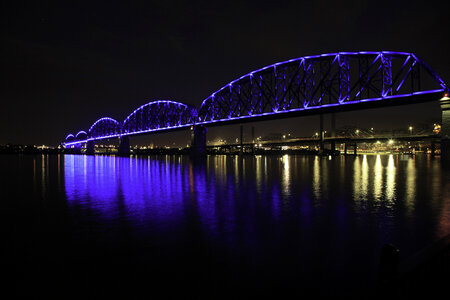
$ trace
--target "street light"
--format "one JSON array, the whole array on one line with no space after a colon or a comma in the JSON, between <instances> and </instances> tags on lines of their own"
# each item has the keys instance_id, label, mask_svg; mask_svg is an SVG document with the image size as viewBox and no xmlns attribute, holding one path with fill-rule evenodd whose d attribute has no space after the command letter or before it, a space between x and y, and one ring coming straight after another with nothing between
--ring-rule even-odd
<instances>
[{"instance_id":1,"label":"street light","mask_svg":"<svg viewBox=\"0 0 450 300\"><path fill-rule=\"evenodd\" d=\"M411 126L409 126L410 135L412 135L413 127Z\"/></svg>"}]
</instances>

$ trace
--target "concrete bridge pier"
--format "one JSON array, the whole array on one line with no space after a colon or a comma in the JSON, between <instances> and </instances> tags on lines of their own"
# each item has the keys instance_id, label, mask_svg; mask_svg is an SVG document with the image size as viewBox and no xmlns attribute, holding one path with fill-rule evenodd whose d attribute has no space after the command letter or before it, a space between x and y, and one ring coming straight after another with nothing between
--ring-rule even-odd
<instances>
[{"instance_id":1,"label":"concrete bridge pier","mask_svg":"<svg viewBox=\"0 0 450 300\"><path fill-rule=\"evenodd\" d=\"M191 155L195 157L201 157L205 155L206 153L206 129L204 126L200 125L195 125L191 130Z\"/></svg>"},{"instance_id":2,"label":"concrete bridge pier","mask_svg":"<svg viewBox=\"0 0 450 300\"><path fill-rule=\"evenodd\" d=\"M356 155L357 155L357 143L352 144L348 145L347 141L345 144L344 142L344 154L347 155L348 155L348 149L349 145L351 148L353 145L353 154Z\"/></svg>"},{"instance_id":3,"label":"concrete bridge pier","mask_svg":"<svg viewBox=\"0 0 450 300\"><path fill-rule=\"evenodd\" d=\"M440 104L442 112L442 117L441 138L441 160L442 164L446 167L450 167L450 99L448 93L444 93L446 94L440 100Z\"/></svg>"},{"instance_id":4,"label":"concrete bridge pier","mask_svg":"<svg viewBox=\"0 0 450 300\"><path fill-rule=\"evenodd\" d=\"M335 153L336 149L336 145L335 141L331 141L330 144L330 149L333 154Z\"/></svg>"},{"instance_id":5,"label":"concrete bridge pier","mask_svg":"<svg viewBox=\"0 0 450 300\"><path fill-rule=\"evenodd\" d=\"M81 154L81 149L82 147L81 143L77 143L79 144L75 144L73 148L73 153L76 154Z\"/></svg>"},{"instance_id":6,"label":"concrete bridge pier","mask_svg":"<svg viewBox=\"0 0 450 300\"><path fill-rule=\"evenodd\" d=\"M119 144L118 155L121 156L129 156L130 154L130 150L129 137L127 136L121 136L119 139Z\"/></svg>"},{"instance_id":7,"label":"concrete bridge pier","mask_svg":"<svg viewBox=\"0 0 450 300\"><path fill-rule=\"evenodd\" d=\"M255 129L253 125L251 128L251 139L252 143L251 148L251 153L254 154L255 146L255 141L254 137L255 133Z\"/></svg>"},{"instance_id":8,"label":"concrete bridge pier","mask_svg":"<svg viewBox=\"0 0 450 300\"><path fill-rule=\"evenodd\" d=\"M323 154L324 150L324 128L323 121L324 123L323 114L320 114L320 128L319 132L320 136L319 149L319 154Z\"/></svg>"},{"instance_id":9,"label":"concrete bridge pier","mask_svg":"<svg viewBox=\"0 0 450 300\"><path fill-rule=\"evenodd\" d=\"M239 143L240 141L239 155L242 155L243 153L243 149L244 151L243 146L243 126L241 123L240 128L240 134Z\"/></svg>"},{"instance_id":10,"label":"concrete bridge pier","mask_svg":"<svg viewBox=\"0 0 450 300\"><path fill-rule=\"evenodd\" d=\"M335 137L336 139L336 118L335 113L332 113L331 116L331 136L334 140ZM336 142L333 140L332 140L330 144L330 149L333 154L336 152Z\"/></svg>"},{"instance_id":11,"label":"concrete bridge pier","mask_svg":"<svg viewBox=\"0 0 450 300\"><path fill-rule=\"evenodd\" d=\"M436 146L435 142L433 140L431 143L431 156L435 156Z\"/></svg>"},{"instance_id":12,"label":"concrete bridge pier","mask_svg":"<svg viewBox=\"0 0 450 300\"><path fill-rule=\"evenodd\" d=\"M88 141L86 145L86 154L89 155L93 155L95 154L94 145L95 147L95 142L93 141Z\"/></svg>"}]
</instances>

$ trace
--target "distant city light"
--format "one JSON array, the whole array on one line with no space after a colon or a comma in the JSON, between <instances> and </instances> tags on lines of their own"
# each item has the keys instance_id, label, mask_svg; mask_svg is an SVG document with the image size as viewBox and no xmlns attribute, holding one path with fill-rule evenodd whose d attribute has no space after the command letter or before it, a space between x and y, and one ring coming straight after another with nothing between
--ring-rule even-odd
<instances>
[{"instance_id":1,"label":"distant city light","mask_svg":"<svg viewBox=\"0 0 450 300\"><path fill-rule=\"evenodd\" d=\"M440 134L441 130L441 125L439 124L434 124L433 133L436 134Z\"/></svg>"}]
</instances>

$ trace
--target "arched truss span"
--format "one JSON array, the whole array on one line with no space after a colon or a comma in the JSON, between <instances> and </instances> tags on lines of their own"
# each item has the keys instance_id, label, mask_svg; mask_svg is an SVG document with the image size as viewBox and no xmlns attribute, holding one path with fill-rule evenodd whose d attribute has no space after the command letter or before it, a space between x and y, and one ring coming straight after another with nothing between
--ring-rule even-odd
<instances>
[{"instance_id":1,"label":"arched truss span","mask_svg":"<svg viewBox=\"0 0 450 300\"><path fill-rule=\"evenodd\" d=\"M411 96L442 91L448 91L446 84L425 62L412 53L382 51L380 52L344 52L302 57L274 64L249 73L229 83L203 101L199 113L199 123L207 123L221 120L223 121L262 115L355 103L366 101L393 99L404 96Z\"/></svg>"},{"instance_id":2,"label":"arched truss span","mask_svg":"<svg viewBox=\"0 0 450 300\"><path fill-rule=\"evenodd\" d=\"M87 138L87 133L84 131L80 131L76 134L75 139L78 140L86 140Z\"/></svg>"},{"instance_id":3,"label":"arched truss span","mask_svg":"<svg viewBox=\"0 0 450 300\"><path fill-rule=\"evenodd\" d=\"M101 138L114 137L119 136L121 132L121 128L120 124L117 120L107 117L103 117L96 121L89 129L88 134L88 138L90 139Z\"/></svg>"},{"instance_id":4,"label":"arched truss span","mask_svg":"<svg viewBox=\"0 0 450 300\"><path fill-rule=\"evenodd\" d=\"M132 112L124 121L122 125L122 134L126 135L129 134L136 134L158 130L169 129L193 125L196 121L198 116L197 111L195 107L178 102L167 100L159 100L157 101L150 102L141 106Z\"/></svg>"},{"instance_id":5,"label":"arched truss span","mask_svg":"<svg viewBox=\"0 0 450 300\"><path fill-rule=\"evenodd\" d=\"M65 139L66 144L68 142L73 142L75 140L75 136L72 134L68 134Z\"/></svg>"}]
</instances>

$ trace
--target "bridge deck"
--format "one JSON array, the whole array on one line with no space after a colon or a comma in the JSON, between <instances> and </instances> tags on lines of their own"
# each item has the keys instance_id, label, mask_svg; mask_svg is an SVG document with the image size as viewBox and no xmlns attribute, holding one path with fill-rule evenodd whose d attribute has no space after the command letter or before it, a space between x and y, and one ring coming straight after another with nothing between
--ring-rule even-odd
<instances>
[{"instance_id":1,"label":"bridge deck","mask_svg":"<svg viewBox=\"0 0 450 300\"><path fill-rule=\"evenodd\" d=\"M383 136L361 137L326 137L324 140L325 143L333 142L340 143L361 143L366 142L373 143L379 141L387 141L391 140L400 141L430 141L439 142L441 137L438 135L414 135L412 136ZM306 144L319 143L320 139L316 137L312 137L310 138L305 138L289 139L273 141L259 141L256 143L251 143L247 142L242 144L243 147L250 146L257 144L261 144L261 146L289 146ZM241 146L241 143L234 143L232 144L223 144L207 145L207 148L214 148L219 147L224 148Z\"/></svg>"}]
</instances>

